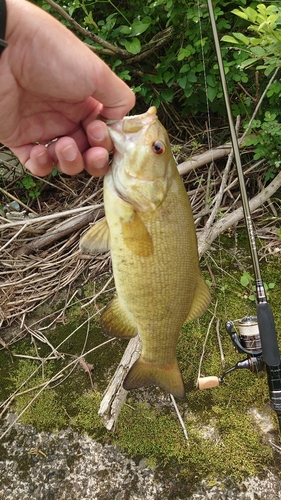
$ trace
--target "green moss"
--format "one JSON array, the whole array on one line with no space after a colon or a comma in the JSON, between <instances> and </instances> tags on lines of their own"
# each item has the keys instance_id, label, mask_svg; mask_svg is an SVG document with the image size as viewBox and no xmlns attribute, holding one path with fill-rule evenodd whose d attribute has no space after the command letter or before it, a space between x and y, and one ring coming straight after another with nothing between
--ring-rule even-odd
<instances>
[{"instance_id":1,"label":"green moss","mask_svg":"<svg viewBox=\"0 0 281 500\"><path fill-rule=\"evenodd\" d=\"M37 371L35 375L29 378L36 370L39 365L29 360L24 361L20 360L16 373L10 375L10 381L15 388L19 387L24 381L28 380L21 392L22 394L16 397L14 407L18 414L25 410L21 418L21 422L33 425L40 430L45 430L60 429L67 425L68 419L57 393L49 387L45 388L37 398L36 396L40 389L36 387L44 383L52 376L53 368L53 363L46 365L44 377ZM35 388L32 390L28 389Z\"/></svg>"},{"instance_id":2,"label":"green moss","mask_svg":"<svg viewBox=\"0 0 281 500\"><path fill-rule=\"evenodd\" d=\"M107 433L98 414L99 407L102 399L102 394L97 392L88 392L83 395L78 397L72 405L72 409L75 411L75 415L72 419L72 426L76 428L81 432L82 431L86 432L92 437L96 439L106 435Z\"/></svg>"},{"instance_id":3,"label":"green moss","mask_svg":"<svg viewBox=\"0 0 281 500\"><path fill-rule=\"evenodd\" d=\"M203 423L200 414L189 413L185 422L188 431L189 441L185 440L182 429L173 411L168 414L164 415L144 404L136 404L133 410L125 406L120 415L116 434L114 438L115 443L128 453L136 457L147 457L150 467L160 463L162 467L169 465L178 468L181 477L189 481L227 476L236 480L241 480L248 474L255 474L265 470L272 461L273 457L270 447L263 444L258 430L254 428L251 416L243 412L237 412L236 407L213 407L207 417L212 416L210 424L208 428L206 414ZM212 432L212 439L205 431L210 428Z\"/></svg>"},{"instance_id":4,"label":"green moss","mask_svg":"<svg viewBox=\"0 0 281 500\"><path fill-rule=\"evenodd\" d=\"M86 312L78 301L71 307L67 317L68 322L57 326L48 333L48 340L55 346L59 345L60 359L45 362L43 372L39 361L14 359L14 364L5 350L0 351L0 398L2 402L38 368L36 372L21 390L36 386L48 380L65 367L64 379L52 384L34 401L20 420L45 430L60 429L70 425L80 432L85 432L102 442L112 441L132 457L145 457L151 466L159 465L177 473L179 478L192 483L203 478L213 481L217 478L228 476L238 481L247 475L257 474L268 468L280 466L280 459L273 456L271 447L263 441L258 427L249 410L254 407L267 412L274 416L268 405L268 388L265 374L261 373L256 376L246 370L238 370L226 377L223 385L212 390L200 391L196 388L199 364L207 331L209 332L202 361L201 376L213 375L220 376L225 369L245 358L235 352L225 327L225 321L255 314L255 306L249 299L244 287L239 282L245 269L249 272L250 261L247 251L233 252L233 239L225 237L220 241L224 248L214 249L207 260L213 274L212 301L208 310L202 318L183 326L177 349L177 355L187 390L187 400L179 405L189 436L189 442L185 440L184 434L168 396L163 398L161 390L135 391L130 392L130 405L124 405L120 414L115 434L110 434L105 430L97 413L103 393L126 347L126 342L116 340L86 355L86 362L93 365L92 378L95 390L91 389L89 376L79 364L74 370L65 366L77 356L92 349L107 340L101 330L97 316L87 323L87 318L93 314L94 306L90 305ZM281 328L281 311L279 306L281 289L280 264L276 259L272 259L262 267L264 282L275 282L275 288L271 291L270 300L278 332ZM28 405L38 389L14 398L11 409L19 413ZM16 343L12 349L13 353L37 356L34 346L29 340ZM222 367L217 338L217 319L226 363L226 367ZM37 343L41 357L46 357L51 353L48 344ZM112 292L100 298L99 307L110 300ZM90 295L93 289L93 285L88 285L83 291L83 297ZM104 276L95 290L101 289L108 276ZM140 403L145 398L148 393L150 404ZM203 273L206 279L209 275L204 268ZM73 331L85 322L72 336Z\"/></svg>"},{"instance_id":5,"label":"green moss","mask_svg":"<svg viewBox=\"0 0 281 500\"><path fill-rule=\"evenodd\" d=\"M131 455L136 455L149 458L150 466L160 462L165 465L172 460L181 463L189 452L188 442L183 439L183 434L176 416L172 411L169 415L164 415L143 403L134 405L134 409L124 406L120 415L114 441Z\"/></svg>"}]
</instances>

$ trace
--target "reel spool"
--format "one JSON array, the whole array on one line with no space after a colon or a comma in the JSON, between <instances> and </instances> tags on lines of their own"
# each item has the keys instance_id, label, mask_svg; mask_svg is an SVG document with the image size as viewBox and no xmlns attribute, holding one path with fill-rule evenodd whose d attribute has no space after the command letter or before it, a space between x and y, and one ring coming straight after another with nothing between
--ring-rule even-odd
<instances>
[{"instance_id":1,"label":"reel spool","mask_svg":"<svg viewBox=\"0 0 281 500\"><path fill-rule=\"evenodd\" d=\"M230 336L235 348L238 353L242 353L252 355L262 355L261 341L258 324L257 317L255 316L247 316L235 321L226 321L226 329ZM234 325L237 321L239 335L234 330L233 332Z\"/></svg>"},{"instance_id":2,"label":"reel spool","mask_svg":"<svg viewBox=\"0 0 281 500\"><path fill-rule=\"evenodd\" d=\"M241 354L246 354L247 358L228 369L219 377L214 376L204 377L198 377L198 386L200 390L216 387L222 383L226 375L238 369L248 369L255 373L263 369L262 353L261 342L258 324L257 317L253 316L246 316L242 318L234 321L227 321L225 326L228 333L234 346L236 351ZM234 329L237 322L238 330Z\"/></svg>"}]
</instances>

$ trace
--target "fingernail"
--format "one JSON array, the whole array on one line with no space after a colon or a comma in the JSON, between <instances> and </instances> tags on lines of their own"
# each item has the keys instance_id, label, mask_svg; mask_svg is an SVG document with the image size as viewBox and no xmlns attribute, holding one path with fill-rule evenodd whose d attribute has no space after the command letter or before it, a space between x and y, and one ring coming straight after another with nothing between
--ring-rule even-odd
<instances>
[{"instance_id":1,"label":"fingernail","mask_svg":"<svg viewBox=\"0 0 281 500\"><path fill-rule=\"evenodd\" d=\"M76 159L77 153L76 147L74 145L70 144L70 145L61 150L61 154L64 160L65 159L67 161L73 161Z\"/></svg>"},{"instance_id":2,"label":"fingernail","mask_svg":"<svg viewBox=\"0 0 281 500\"><path fill-rule=\"evenodd\" d=\"M45 151L43 151L43 152L39 154L36 158L37 162L42 165L45 165L48 161L48 153Z\"/></svg>"},{"instance_id":3,"label":"fingernail","mask_svg":"<svg viewBox=\"0 0 281 500\"><path fill-rule=\"evenodd\" d=\"M96 125L89 129L89 133L88 131L90 137L93 141L100 142L105 139L105 134L104 127L96 124Z\"/></svg>"},{"instance_id":4,"label":"fingernail","mask_svg":"<svg viewBox=\"0 0 281 500\"><path fill-rule=\"evenodd\" d=\"M104 169L107 165L108 161L103 157L101 158L99 158L95 160L94 168L98 170L100 170Z\"/></svg>"}]
</instances>

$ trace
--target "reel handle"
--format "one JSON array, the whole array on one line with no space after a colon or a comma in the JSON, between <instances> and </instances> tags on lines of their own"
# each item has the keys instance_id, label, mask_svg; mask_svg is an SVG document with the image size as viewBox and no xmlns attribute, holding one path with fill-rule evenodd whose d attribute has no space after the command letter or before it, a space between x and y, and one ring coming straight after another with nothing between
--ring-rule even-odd
<instances>
[{"instance_id":1,"label":"reel handle","mask_svg":"<svg viewBox=\"0 0 281 500\"><path fill-rule=\"evenodd\" d=\"M218 377L214 376L210 376L206 377L199 377L198 380L198 388L201 390L205 390L205 389L217 387L220 383L220 379Z\"/></svg>"}]
</instances>

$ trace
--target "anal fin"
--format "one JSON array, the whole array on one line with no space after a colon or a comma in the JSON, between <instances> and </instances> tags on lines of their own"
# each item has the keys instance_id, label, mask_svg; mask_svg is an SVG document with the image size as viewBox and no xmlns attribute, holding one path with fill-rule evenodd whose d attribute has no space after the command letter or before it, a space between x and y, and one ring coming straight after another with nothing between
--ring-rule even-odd
<instances>
[{"instance_id":1,"label":"anal fin","mask_svg":"<svg viewBox=\"0 0 281 500\"><path fill-rule=\"evenodd\" d=\"M137 328L136 326L129 317L126 311L122 307L117 297L108 304L101 316L101 321L102 327L106 334L112 337L131 338L137 335Z\"/></svg>"},{"instance_id":2,"label":"anal fin","mask_svg":"<svg viewBox=\"0 0 281 500\"><path fill-rule=\"evenodd\" d=\"M191 321L199 317L204 313L208 306L210 302L211 298L210 294L209 289L202 276L200 274L196 288L195 293L191 307L187 317L185 321Z\"/></svg>"}]
</instances>

